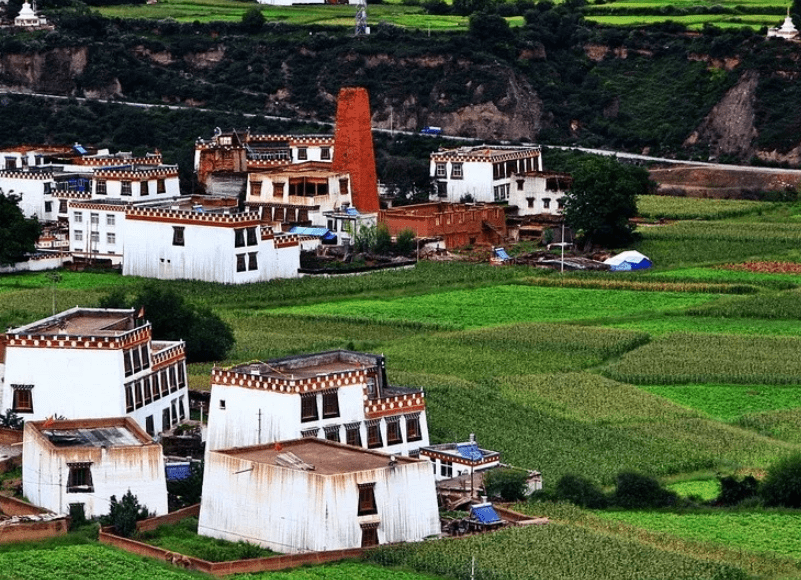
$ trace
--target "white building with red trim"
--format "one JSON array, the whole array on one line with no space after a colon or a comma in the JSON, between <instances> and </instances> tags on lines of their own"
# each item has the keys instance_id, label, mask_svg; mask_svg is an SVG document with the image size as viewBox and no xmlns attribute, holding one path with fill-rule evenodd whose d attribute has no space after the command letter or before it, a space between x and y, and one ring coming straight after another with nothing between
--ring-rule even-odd
<instances>
[{"instance_id":1,"label":"white building with red trim","mask_svg":"<svg viewBox=\"0 0 801 580\"><path fill-rule=\"evenodd\" d=\"M129 416L100 419L29 421L25 423L23 445L23 494L32 503L60 514L81 511L89 518L108 514L111 496L115 496L118 501L130 490L145 507L159 516L168 512L165 468L161 444L157 443Z\"/></svg>"},{"instance_id":2,"label":"white building with red trim","mask_svg":"<svg viewBox=\"0 0 801 580\"><path fill-rule=\"evenodd\" d=\"M200 205L192 209L174 209L170 207L148 207L139 205L125 208L125 239L123 251L123 274L162 279L189 279L230 284L259 282L280 278L297 278L300 264L300 246L298 236L287 234L274 234L272 228L263 224L260 214L254 211L238 212L233 208L207 209Z\"/></svg>"},{"instance_id":3,"label":"white building with red trim","mask_svg":"<svg viewBox=\"0 0 801 580\"><path fill-rule=\"evenodd\" d=\"M511 193L514 175L543 170L541 148L537 146L524 147L479 145L437 151L430 154L430 175L436 187L431 200L459 203L467 199L477 202L508 202Z\"/></svg>"},{"instance_id":4,"label":"white building with red trim","mask_svg":"<svg viewBox=\"0 0 801 580\"><path fill-rule=\"evenodd\" d=\"M188 397L185 362L185 345L183 341L153 341L150 323L135 318L133 309L96 309L76 307L56 315L8 331L0 337L5 349L0 408L13 410L27 421L58 417L77 419L131 416L151 435L169 429L188 417Z\"/></svg>"},{"instance_id":5,"label":"white building with red trim","mask_svg":"<svg viewBox=\"0 0 801 580\"><path fill-rule=\"evenodd\" d=\"M304 437L314 437L397 455L416 456L420 448L429 444L424 392L420 389L389 386L383 356L343 350L336 350L268 361L243 364L227 369L216 368L212 370L207 446L207 451L261 444Z\"/></svg>"}]
</instances>

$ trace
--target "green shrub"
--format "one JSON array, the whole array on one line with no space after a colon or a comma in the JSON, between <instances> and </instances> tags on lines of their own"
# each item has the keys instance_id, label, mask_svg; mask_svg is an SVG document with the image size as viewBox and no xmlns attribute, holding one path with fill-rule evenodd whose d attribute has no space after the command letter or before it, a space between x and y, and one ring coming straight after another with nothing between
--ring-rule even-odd
<instances>
[{"instance_id":1,"label":"green shrub","mask_svg":"<svg viewBox=\"0 0 801 580\"><path fill-rule=\"evenodd\" d=\"M119 502L114 494L110 499L110 509L108 515L101 518L101 522L106 525L112 525L115 529L116 534L125 537L131 537L136 529L136 522L152 516L147 507L140 504L136 496L129 489Z\"/></svg>"},{"instance_id":2,"label":"green shrub","mask_svg":"<svg viewBox=\"0 0 801 580\"><path fill-rule=\"evenodd\" d=\"M608 503L607 498L599 487L593 482L586 478L571 474L566 474L560 478L554 491L554 495L555 499L569 502L581 507L593 509L600 509L606 507Z\"/></svg>"},{"instance_id":3,"label":"green shrub","mask_svg":"<svg viewBox=\"0 0 801 580\"><path fill-rule=\"evenodd\" d=\"M780 506L792 508L801 508L801 454L795 454L779 461L771 466L766 477L763 482L760 493L767 506Z\"/></svg>"},{"instance_id":4,"label":"green shrub","mask_svg":"<svg viewBox=\"0 0 801 580\"><path fill-rule=\"evenodd\" d=\"M484 484L488 496L493 497L499 497L506 501L517 501L523 499L525 496L527 481L527 472L523 470L504 468L491 470L487 472L484 478Z\"/></svg>"},{"instance_id":5,"label":"green shrub","mask_svg":"<svg viewBox=\"0 0 801 580\"><path fill-rule=\"evenodd\" d=\"M618 474L616 484L616 489L611 499L612 504L628 509L667 507L675 504L678 496L673 492L666 489L655 478L630 471L625 471Z\"/></svg>"}]
</instances>

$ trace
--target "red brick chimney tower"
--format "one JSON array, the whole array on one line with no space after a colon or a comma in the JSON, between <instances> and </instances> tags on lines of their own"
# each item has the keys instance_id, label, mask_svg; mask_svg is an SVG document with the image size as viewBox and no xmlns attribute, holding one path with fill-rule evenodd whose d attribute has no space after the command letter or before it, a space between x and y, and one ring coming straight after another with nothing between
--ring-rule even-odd
<instances>
[{"instance_id":1,"label":"red brick chimney tower","mask_svg":"<svg viewBox=\"0 0 801 580\"><path fill-rule=\"evenodd\" d=\"M351 184L353 205L362 213L378 212L380 208L378 196L376 167L371 128L371 117L367 89L358 87L342 87L339 93L336 118L333 166L334 171L349 172L351 179Z\"/></svg>"}]
</instances>

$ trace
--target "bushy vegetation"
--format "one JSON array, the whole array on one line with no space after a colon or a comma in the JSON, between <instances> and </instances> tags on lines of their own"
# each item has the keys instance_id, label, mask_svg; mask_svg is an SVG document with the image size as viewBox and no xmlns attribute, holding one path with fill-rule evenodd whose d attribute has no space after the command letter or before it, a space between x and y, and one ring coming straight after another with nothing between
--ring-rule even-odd
<instances>
[{"instance_id":1,"label":"bushy vegetation","mask_svg":"<svg viewBox=\"0 0 801 580\"><path fill-rule=\"evenodd\" d=\"M709 199L652 195L642 195L637 197L637 212L639 216L651 219L674 219L678 220L695 219L716 220L753 214L769 209L770 203L745 200Z\"/></svg>"},{"instance_id":2,"label":"bushy vegetation","mask_svg":"<svg viewBox=\"0 0 801 580\"><path fill-rule=\"evenodd\" d=\"M125 537L131 537L134 533L136 529L136 522L152 516L146 506L141 505L137 498L129 489L118 501L114 494L110 499L109 513L101 519L103 524L113 526L116 534Z\"/></svg>"}]
</instances>

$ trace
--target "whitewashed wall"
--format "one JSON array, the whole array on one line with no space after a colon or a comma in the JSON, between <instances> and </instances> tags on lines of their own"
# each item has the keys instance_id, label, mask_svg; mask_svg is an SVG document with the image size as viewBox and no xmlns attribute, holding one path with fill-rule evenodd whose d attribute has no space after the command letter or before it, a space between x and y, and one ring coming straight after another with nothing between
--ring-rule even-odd
<instances>
[{"instance_id":1,"label":"whitewashed wall","mask_svg":"<svg viewBox=\"0 0 801 580\"><path fill-rule=\"evenodd\" d=\"M24 179L0 176L0 188L5 195L21 196L18 206L26 218L37 217L40 221L55 220L57 215L59 201L54 199L49 195L45 197L45 184L50 183L54 190L55 184L52 178L30 179ZM51 212L45 212L45 200L52 201Z\"/></svg>"},{"instance_id":2,"label":"whitewashed wall","mask_svg":"<svg viewBox=\"0 0 801 580\"><path fill-rule=\"evenodd\" d=\"M545 177L532 175L512 175L511 182L509 205L516 205L518 209L518 215L529 215L548 214L557 215L562 213L558 203L565 195L565 191L546 191L546 185L547 181ZM518 190L518 182L521 178L523 182L523 190ZM534 198L533 207L529 207L528 198ZM549 207L545 207L544 201L546 198L550 200Z\"/></svg>"},{"instance_id":3,"label":"whitewashed wall","mask_svg":"<svg viewBox=\"0 0 801 580\"><path fill-rule=\"evenodd\" d=\"M118 500L130 489L142 505L158 515L166 514L168 510L165 471L161 446L156 444L141 446L103 448L60 448L52 449L26 427L23 446L23 493L31 503L61 514L69 513L69 503L83 503L86 517L91 517L108 514L111 496L115 495ZM68 462L93 462L90 468L94 490L87 493L67 493L69 471Z\"/></svg>"},{"instance_id":4,"label":"whitewashed wall","mask_svg":"<svg viewBox=\"0 0 801 580\"><path fill-rule=\"evenodd\" d=\"M198 532L203 535L235 541L248 540L280 552L321 551L360 547L362 537L361 523L380 522L378 529L379 543L421 540L440 531L433 475L426 460L399 464L393 468L385 468L326 476L251 462L213 451L206 464ZM358 517L358 483L375 482L375 496L378 514Z\"/></svg>"}]
</instances>

